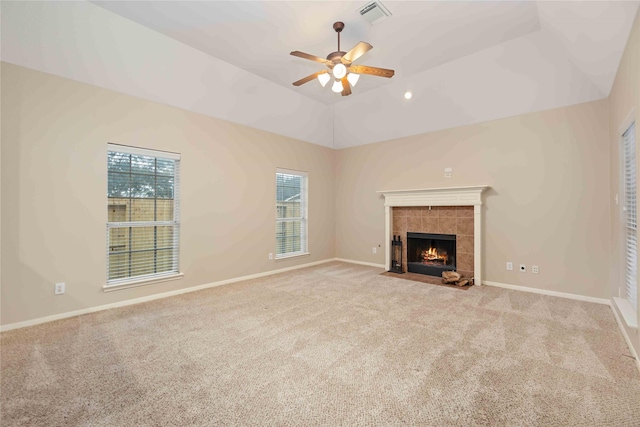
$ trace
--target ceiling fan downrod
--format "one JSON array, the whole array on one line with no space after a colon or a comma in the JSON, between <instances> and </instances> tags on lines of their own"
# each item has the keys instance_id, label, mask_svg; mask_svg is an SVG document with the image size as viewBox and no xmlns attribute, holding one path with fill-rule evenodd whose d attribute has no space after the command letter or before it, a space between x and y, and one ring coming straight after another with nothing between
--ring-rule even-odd
<instances>
[{"instance_id":1,"label":"ceiling fan downrod","mask_svg":"<svg viewBox=\"0 0 640 427\"><path fill-rule=\"evenodd\" d=\"M341 32L344 28L345 24L342 22L338 21L333 24L333 29L337 32L338 38L338 52L340 52L340 34Z\"/></svg>"}]
</instances>

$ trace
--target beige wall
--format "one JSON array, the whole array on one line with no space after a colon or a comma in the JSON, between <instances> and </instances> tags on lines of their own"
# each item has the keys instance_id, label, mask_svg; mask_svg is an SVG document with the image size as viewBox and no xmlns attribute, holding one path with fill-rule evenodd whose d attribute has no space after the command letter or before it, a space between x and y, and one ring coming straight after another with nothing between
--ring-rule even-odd
<instances>
[{"instance_id":1,"label":"beige wall","mask_svg":"<svg viewBox=\"0 0 640 427\"><path fill-rule=\"evenodd\" d=\"M336 154L336 257L383 264L384 252L372 253L372 246L384 245L384 200L375 192L381 190L412 189L486 184L492 187L485 195L483 227L484 280L593 297L608 298L609 258L610 243L608 119L608 102L604 100L578 105L342 150ZM453 178L444 179L444 167L453 167ZM540 266L540 274L531 274L531 264ZM517 271L519 264L527 264L527 274ZM514 262L514 271L506 271L506 261Z\"/></svg>"},{"instance_id":2,"label":"beige wall","mask_svg":"<svg viewBox=\"0 0 640 427\"><path fill-rule=\"evenodd\" d=\"M3 325L247 275L278 269L334 257L334 152L330 149L147 101L2 62L2 222L1 321ZM106 160L108 142L181 153L181 240L180 265L185 277L180 280L106 293L101 291L106 279L106 255L107 187ZM277 167L309 172L309 206L310 256L277 262L268 260L268 252L275 252L275 171ZM65 281L68 288L64 296L53 296L54 282Z\"/></svg>"},{"instance_id":3,"label":"beige wall","mask_svg":"<svg viewBox=\"0 0 640 427\"><path fill-rule=\"evenodd\" d=\"M637 16L624 52L609 99L610 111L610 186L612 195L623 194L620 173L620 138L625 126L632 120L636 120L636 138L640 135L639 128L640 120L640 11ZM624 296L624 265L622 259L622 240L621 205L616 205L612 197L609 202L611 214L611 229L612 265L610 282L610 297ZM636 330L626 329L637 353L640 354L640 338ZM636 170L640 172L640 157L637 162ZM640 156L640 150L637 150L636 156Z\"/></svg>"}]
</instances>

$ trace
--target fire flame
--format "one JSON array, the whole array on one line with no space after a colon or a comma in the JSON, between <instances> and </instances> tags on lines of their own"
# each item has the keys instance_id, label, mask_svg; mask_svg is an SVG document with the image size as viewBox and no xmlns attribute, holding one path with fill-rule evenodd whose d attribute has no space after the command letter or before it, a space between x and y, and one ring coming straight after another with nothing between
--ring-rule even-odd
<instances>
[{"instance_id":1,"label":"fire flame","mask_svg":"<svg viewBox=\"0 0 640 427\"><path fill-rule=\"evenodd\" d=\"M442 262L446 264L447 260L448 257L446 252L444 252L438 253L437 249L433 247L432 247L428 249L430 250L423 251L423 259L429 261L438 261Z\"/></svg>"}]
</instances>

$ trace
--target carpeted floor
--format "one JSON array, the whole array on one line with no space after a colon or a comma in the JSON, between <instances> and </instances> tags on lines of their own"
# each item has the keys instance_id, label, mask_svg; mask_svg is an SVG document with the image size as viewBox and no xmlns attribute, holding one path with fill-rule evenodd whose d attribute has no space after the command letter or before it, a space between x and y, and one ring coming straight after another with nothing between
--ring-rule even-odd
<instances>
[{"instance_id":1,"label":"carpeted floor","mask_svg":"<svg viewBox=\"0 0 640 427\"><path fill-rule=\"evenodd\" d=\"M328 264L133 306L91 314L1 334L1 426L106 426L185 425L372 426L640 426L640 377L608 306L476 285L465 292L445 287L382 276L379 269L342 263Z\"/></svg>"}]
</instances>

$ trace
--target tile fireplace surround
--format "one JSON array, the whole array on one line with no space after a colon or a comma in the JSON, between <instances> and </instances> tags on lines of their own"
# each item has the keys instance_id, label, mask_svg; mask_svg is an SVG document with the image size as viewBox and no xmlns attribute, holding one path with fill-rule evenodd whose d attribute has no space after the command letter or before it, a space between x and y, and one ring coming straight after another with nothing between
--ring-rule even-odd
<instances>
[{"instance_id":1,"label":"tile fireplace surround","mask_svg":"<svg viewBox=\"0 0 640 427\"><path fill-rule=\"evenodd\" d=\"M476 186L403 190L377 191L385 197L385 269L389 271L391 258L391 241L394 233L394 213L396 217L396 232L402 234L403 244L403 268L406 272L406 248L407 244L406 235L407 231L420 232L430 232L446 234L456 234L460 242L458 246L458 270L466 276L472 275L475 279L475 284L479 286L482 282L481 226L482 222L482 193L490 186ZM464 248L469 246L473 240L473 251ZM401 226L405 223L407 228ZM421 229L408 229L417 227Z\"/></svg>"}]
</instances>

